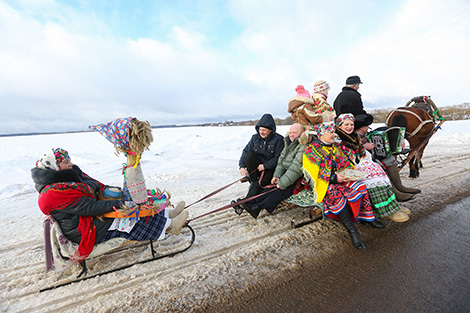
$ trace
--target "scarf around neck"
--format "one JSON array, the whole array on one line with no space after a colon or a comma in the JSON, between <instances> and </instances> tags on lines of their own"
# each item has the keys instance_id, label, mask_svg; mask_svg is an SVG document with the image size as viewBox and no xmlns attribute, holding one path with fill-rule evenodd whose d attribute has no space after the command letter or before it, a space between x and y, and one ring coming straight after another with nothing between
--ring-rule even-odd
<instances>
[{"instance_id":1,"label":"scarf around neck","mask_svg":"<svg viewBox=\"0 0 470 313\"><path fill-rule=\"evenodd\" d=\"M336 131L342 142L341 141L340 145L343 151L350 160L355 162L356 164L359 163L360 158L365 154L365 149L362 144L360 136L354 131L350 134L348 134L338 127L337 126Z\"/></svg>"},{"instance_id":2,"label":"scarf around neck","mask_svg":"<svg viewBox=\"0 0 470 313\"><path fill-rule=\"evenodd\" d=\"M333 173L333 161L336 165L336 170L340 171L347 168L355 169L349 160L336 145L329 146L316 142L312 142L305 149L303 157L303 170L305 175L313 188L317 202L321 202L326 194L328 189L330 178Z\"/></svg>"}]
</instances>

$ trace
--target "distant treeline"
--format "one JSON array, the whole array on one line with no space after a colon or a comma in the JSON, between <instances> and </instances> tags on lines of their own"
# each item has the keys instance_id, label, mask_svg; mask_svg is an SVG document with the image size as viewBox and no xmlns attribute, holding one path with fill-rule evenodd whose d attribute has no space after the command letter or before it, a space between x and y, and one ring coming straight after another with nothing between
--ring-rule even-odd
<instances>
[{"instance_id":1,"label":"distant treeline","mask_svg":"<svg viewBox=\"0 0 470 313\"><path fill-rule=\"evenodd\" d=\"M463 104L438 108L442 116L447 120L465 120L470 119L470 103L463 103ZM190 127L197 126L250 126L255 125L259 120L249 120L245 121L240 121L236 122L232 121L228 121L213 123L190 124L182 125L164 125L152 126L152 128ZM395 108L386 108L384 109L378 109L368 110L368 112L374 116L374 123L384 123L386 119L387 114ZM90 132L94 130L82 130L80 131L47 132L35 132L15 134L0 134L0 137L17 136L42 135L68 133ZM291 116L287 116L286 118L275 118L276 125L290 125L294 122Z\"/></svg>"},{"instance_id":2,"label":"distant treeline","mask_svg":"<svg viewBox=\"0 0 470 313\"><path fill-rule=\"evenodd\" d=\"M463 104L451 106L443 107L438 107L441 114L447 121L454 120L465 120L470 119L470 103L463 103ZM384 108L382 109L377 109L367 110L368 113L374 116L374 123L385 123L387 114L396 108ZM245 126L255 125L259 120L250 120L248 121L243 121L239 122L227 121L223 123L220 123L220 125L224 125ZM291 125L293 122L292 116L289 116L283 119L281 118L275 118L276 125Z\"/></svg>"}]
</instances>

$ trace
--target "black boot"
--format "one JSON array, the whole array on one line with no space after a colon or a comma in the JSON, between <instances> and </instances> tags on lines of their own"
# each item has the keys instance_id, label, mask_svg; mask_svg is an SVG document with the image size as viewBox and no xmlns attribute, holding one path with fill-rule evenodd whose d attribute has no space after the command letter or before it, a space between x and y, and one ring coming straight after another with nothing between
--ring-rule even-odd
<instances>
[{"instance_id":1,"label":"black boot","mask_svg":"<svg viewBox=\"0 0 470 313\"><path fill-rule=\"evenodd\" d=\"M250 205L246 204L248 203L244 203L239 205L246 211L254 218L256 219L257 218L259 214L262 209L263 208L260 208L258 204Z\"/></svg>"},{"instance_id":2,"label":"black boot","mask_svg":"<svg viewBox=\"0 0 470 313\"><path fill-rule=\"evenodd\" d=\"M235 212L237 215L241 215L243 212L243 208L239 205L237 205L233 207ZM233 204L241 200L240 198L236 200L237 201L233 200L231 202L231 204Z\"/></svg>"},{"instance_id":3,"label":"black boot","mask_svg":"<svg viewBox=\"0 0 470 313\"><path fill-rule=\"evenodd\" d=\"M344 208L337 216L345 227L348 232L352 242L353 246L357 249L362 250L360 249L365 249L365 246L352 220L349 212L348 209Z\"/></svg>"},{"instance_id":4,"label":"black boot","mask_svg":"<svg viewBox=\"0 0 470 313\"><path fill-rule=\"evenodd\" d=\"M421 192L421 190L416 188L411 188L403 186L400 175L399 174L398 167L396 164L391 166L387 167L386 172L393 186L399 191L403 193L413 194L417 194Z\"/></svg>"},{"instance_id":5,"label":"black boot","mask_svg":"<svg viewBox=\"0 0 470 313\"><path fill-rule=\"evenodd\" d=\"M374 228L379 228L377 229L385 228L385 225L381 222L377 220L375 220L370 222L368 221L361 221L361 224L367 224L373 227Z\"/></svg>"}]
</instances>

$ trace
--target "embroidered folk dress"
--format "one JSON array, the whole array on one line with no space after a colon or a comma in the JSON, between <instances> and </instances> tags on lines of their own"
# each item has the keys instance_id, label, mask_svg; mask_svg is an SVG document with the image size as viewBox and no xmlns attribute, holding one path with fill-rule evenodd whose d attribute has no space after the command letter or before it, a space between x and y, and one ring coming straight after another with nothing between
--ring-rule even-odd
<instances>
[{"instance_id":1,"label":"embroidered folk dress","mask_svg":"<svg viewBox=\"0 0 470 313\"><path fill-rule=\"evenodd\" d=\"M353 165L335 145L327 145L321 142L318 138L314 137L313 141L308 145L304 151L303 160L303 167L304 173L315 195L317 203L323 202L325 216L334 220L339 221L338 215L347 207L351 212L353 222L366 221L370 222L375 220L375 218L367 191L366 185L360 181L353 181L341 183L334 183L330 182L331 175L336 171L340 171L348 168L354 169Z\"/></svg>"},{"instance_id":2,"label":"embroidered folk dress","mask_svg":"<svg viewBox=\"0 0 470 313\"><path fill-rule=\"evenodd\" d=\"M337 128L337 132L342 140L338 145L350 161L354 163L357 169L367 174L366 178L362 179L366 186L373 209L376 216L383 218L393 214L400 210L388 176L380 165L372 160L371 155L364 149L359 136L355 133L349 135L343 132L341 129ZM358 143L359 144L354 144L353 140Z\"/></svg>"}]
</instances>

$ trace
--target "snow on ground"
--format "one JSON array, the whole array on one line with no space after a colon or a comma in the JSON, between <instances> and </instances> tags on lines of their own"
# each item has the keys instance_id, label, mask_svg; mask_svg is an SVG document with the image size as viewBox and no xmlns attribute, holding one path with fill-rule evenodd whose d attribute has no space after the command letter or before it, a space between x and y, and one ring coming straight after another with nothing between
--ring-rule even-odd
<instances>
[{"instance_id":1,"label":"snow on ground","mask_svg":"<svg viewBox=\"0 0 470 313\"><path fill-rule=\"evenodd\" d=\"M189 250L174 257L134 266L128 269L38 294L39 289L51 286L60 281L73 278L79 271L78 266L62 274L45 273L42 223L44 216L37 206L37 195L29 172L36 160L50 148L61 147L69 151L73 162L88 174L106 184L120 186L122 182L121 167L126 157L116 155L113 146L97 132L81 133L29 136L1 137L0 141L3 153L3 161L0 165L0 211L1 239L0 254L0 309L4 312L68 311L73 312L129 312L181 310L196 311L221 303L228 303L244 291L271 283L273 278L294 273L304 262L335 249L350 249L350 243L337 223L322 221L297 229L290 229L290 219L302 216L302 209L279 209L272 215L264 213L256 220L245 214L238 216L229 208L194 221L190 224L196 232L196 241ZM174 203L183 199L188 204L221 187L239 179L238 162L242 149L254 133L254 127L190 127L153 129L154 141L150 150L143 154L142 165L148 188L168 189ZM414 180L407 178L408 167L401 172L405 185L423 188L423 194L405 205L413 210L412 219L443 195L450 197L466 190L469 177L470 161L470 121L447 121L431 140L425 152L420 178ZM149 257L150 251L146 245L129 245L129 248L88 261L91 274ZM190 219L223 206L246 193L248 184L237 183L220 193L189 208ZM190 236L186 230L181 237L171 236L157 245L160 251L182 247ZM280 126L277 132L285 136L289 126Z\"/></svg>"}]
</instances>

